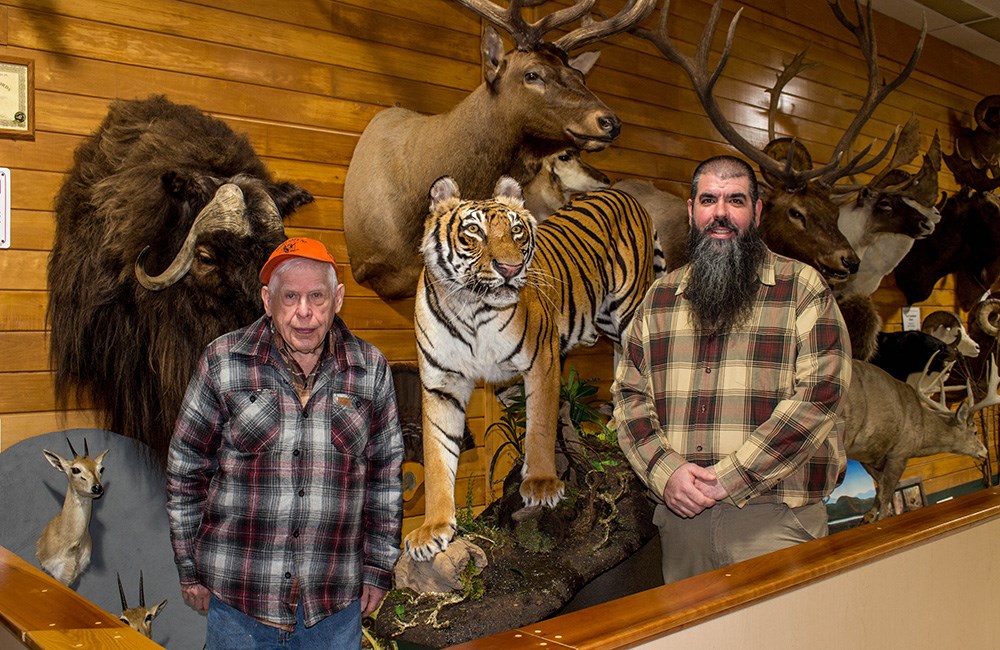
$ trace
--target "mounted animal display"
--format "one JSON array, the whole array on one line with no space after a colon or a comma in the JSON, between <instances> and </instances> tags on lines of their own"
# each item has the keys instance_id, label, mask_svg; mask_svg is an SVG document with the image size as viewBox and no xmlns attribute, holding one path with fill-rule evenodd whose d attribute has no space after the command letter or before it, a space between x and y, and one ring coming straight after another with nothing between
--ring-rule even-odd
<instances>
[{"instance_id":1,"label":"mounted animal display","mask_svg":"<svg viewBox=\"0 0 1000 650\"><path fill-rule=\"evenodd\" d=\"M945 161L959 183L964 186L973 187L983 192L992 191L1000 187L1000 95L990 95L979 101L972 113L976 127L959 127L959 133L955 140L954 150L953 154L945 156Z\"/></svg>"},{"instance_id":2,"label":"mounted animal display","mask_svg":"<svg viewBox=\"0 0 1000 650\"><path fill-rule=\"evenodd\" d=\"M529 24L521 15L522 7L540 3L512 0L507 10L487 0L459 0L460 4L512 35L517 48L506 53L499 35L491 26L485 30L482 42L486 81L448 113L427 116L397 106L378 113L363 131L352 157L344 185L344 232L354 280L368 285L383 298L395 299L413 296L423 262L419 250L426 212L426 190L439 177L450 174L470 197L486 198L500 175L507 174L524 184L534 176L542 159L569 146L585 151L603 150L619 136L621 123L617 116L585 86L584 77L596 61L598 52L586 52L570 60L566 53L628 29L652 11L656 0L634 0L609 19L588 21L551 43L542 42L545 33L589 16L595 0L581 0Z\"/></svg>"},{"instance_id":3,"label":"mounted animal display","mask_svg":"<svg viewBox=\"0 0 1000 650\"><path fill-rule=\"evenodd\" d=\"M521 188L511 177L501 177L490 200L463 200L456 180L446 177L434 182L422 250L426 261L416 296L415 325L421 379L426 509L423 525L406 535L405 549L414 559L428 560L448 546L456 530L454 488L467 403L477 380L500 384L524 377L527 415L524 460L520 493L526 506L555 506L563 495L563 483L556 475L555 446L559 407L561 359L575 347L592 345L602 334L616 343L660 267L657 258L658 245L648 215L631 196L611 189L578 196L540 225L524 207Z\"/></svg>"},{"instance_id":4,"label":"mounted animal display","mask_svg":"<svg viewBox=\"0 0 1000 650\"><path fill-rule=\"evenodd\" d=\"M121 582L120 575L116 574L122 610L119 617L121 621L147 638L152 638L152 621L160 614L169 600L165 599L151 607L146 608L144 590L144 582L142 573L140 570L139 593L139 603L137 607L129 608L123 587Z\"/></svg>"},{"instance_id":5,"label":"mounted animal display","mask_svg":"<svg viewBox=\"0 0 1000 650\"><path fill-rule=\"evenodd\" d=\"M113 102L101 126L75 151L74 164L56 198L56 232L48 267L50 341L56 393L63 407L73 395L88 399L102 413L105 428L144 442L164 461L178 408L202 350L215 337L253 321L262 311L257 273L272 249L285 239L283 219L313 196L293 183L275 183L245 136L235 134L229 126L192 106L175 104L161 96L142 100Z\"/></svg>"},{"instance_id":6,"label":"mounted animal display","mask_svg":"<svg viewBox=\"0 0 1000 650\"><path fill-rule=\"evenodd\" d=\"M763 175L762 190L763 211L760 221L761 237L774 252L805 262L820 271L832 288L843 283L858 269L860 259L838 227L839 207L831 198L833 184L839 179L867 171L879 163L891 149L895 139L890 137L879 153L865 161L873 145L867 146L849 160L844 160L852 143L885 97L905 81L913 70L921 51L926 30L922 34L908 62L899 74L891 80L883 80L879 68L870 5L865 12L855 1L857 21L853 22L842 12L838 0L828 0L835 16L857 39L867 67L868 85L862 104L835 146L829 162L815 168L805 147L794 138L775 138L773 118L781 86L797 74L803 55L797 56L798 63L785 71L772 92L772 108L769 115L769 144L763 149L751 144L728 121L712 92L729 58L741 9L732 19L718 64L710 71L708 62L713 37L721 12L722 0L716 0L692 58L681 53L669 37L667 29L669 0L662 6L657 30L634 28L632 32L652 43L666 59L679 65L685 71L706 114L720 134L745 157L759 165Z\"/></svg>"},{"instance_id":7,"label":"mounted animal display","mask_svg":"<svg viewBox=\"0 0 1000 650\"><path fill-rule=\"evenodd\" d=\"M523 188L525 206L540 223L569 201L574 194L594 191L610 187L610 180L604 173L582 160L580 150L569 148L545 157L541 162L540 170Z\"/></svg>"},{"instance_id":8,"label":"mounted animal display","mask_svg":"<svg viewBox=\"0 0 1000 650\"><path fill-rule=\"evenodd\" d=\"M936 284L948 274L955 273L955 295L958 305L964 310L969 310L987 293L1000 277L1000 198L990 192L984 192L964 186L958 193L945 199L941 210L941 219L932 235L916 242L894 271L897 286L903 293L908 305L921 302L929 298Z\"/></svg>"},{"instance_id":9,"label":"mounted animal display","mask_svg":"<svg viewBox=\"0 0 1000 650\"><path fill-rule=\"evenodd\" d=\"M1000 293L994 292L974 306L969 312L967 322L968 335L979 347L981 353L975 356L963 358L958 370L973 387L975 397L981 399L988 393L988 360L1000 357L1000 351L997 350L997 338L1000 333Z\"/></svg>"},{"instance_id":10,"label":"mounted animal display","mask_svg":"<svg viewBox=\"0 0 1000 650\"><path fill-rule=\"evenodd\" d=\"M68 459L46 449L43 453L46 459L52 466L66 475L68 480L67 490L61 511L48 522L36 543L36 556L42 568L64 585L71 586L90 565L92 550L92 540L89 529L94 501L103 497L105 492L102 480L104 470L103 461L109 450L91 458L85 438L85 452L83 456L78 455L67 437L67 442L73 455Z\"/></svg>"},{"instance_id":11,"label":"mounted animal display","mask_svg":"<svg viewBox=\"0 0 1000 650\"><path fill-rule=\"evenodd\" d=\"M995 365L992 370L988 397L975 404L970 391L969 399L953 412L942 402L936 403L924 397L922 392L899 380L873 365L859 360L853 360L851 381L843 414L845 419L845 446L848 458L859 461L876 482L876 498L871 510L863 516L865 524L888 516L893 493L909 459L941 453L957 453L967 455L981 461L987 459L987 451L980 439L973 417L975 412L1000 401L996 391L998 382Z\"/></svg>"}]
</instances>

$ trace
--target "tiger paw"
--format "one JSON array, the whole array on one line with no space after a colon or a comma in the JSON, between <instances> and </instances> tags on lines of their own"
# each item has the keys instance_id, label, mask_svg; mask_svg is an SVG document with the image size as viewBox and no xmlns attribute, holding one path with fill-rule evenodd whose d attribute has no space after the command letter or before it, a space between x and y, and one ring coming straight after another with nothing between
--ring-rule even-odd
<instances>
[{"instance_id":1,"label":"tiger paw","mask_svg":"<svg viewBox=\"0 0 1000 650\"><path fill-rule=\"evenodd\" d=\"M429 561L436 555L446 549L455 535L457 524L453 521L436 522L428 521L408 534L405 539L404 546L405 552L414 559L420 561Z\"/></svg>"},{"instance_id":2,"label":"tiger paw","mask_svg":"<svg viewBox=\"0 0 1000 650\"><path fill-rule=\"evenodd\" d=\"M564 483L553 475L548 477L527 477L521 483L519 491L527 507L544 505L553 509L563 497L564 491Z\"/></svg>"}]
</instances>

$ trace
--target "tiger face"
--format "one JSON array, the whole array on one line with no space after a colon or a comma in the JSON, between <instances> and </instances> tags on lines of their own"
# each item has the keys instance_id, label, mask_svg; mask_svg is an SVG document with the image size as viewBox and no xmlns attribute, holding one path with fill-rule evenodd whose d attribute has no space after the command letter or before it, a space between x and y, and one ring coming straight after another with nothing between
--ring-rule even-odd
<instances>
[{"instance_id":1,"label":"tiger face","mask_svg":"<svg viewBox=\"0 0 1000 650\"><path fill-rule=\"evenodd\" d=\"M535 250L536 220L524 207L520 186L511 178L503 177L498 181L492 199L476 201L461 199L457 185L451 177L443 177L432 185L430 212L426 222L422 249L428 280L448 285L448 291L468 291L485 304L495 308L503 308L517 303L521 290L528 281L528 270Z\"/></svg>"}]
</instances>

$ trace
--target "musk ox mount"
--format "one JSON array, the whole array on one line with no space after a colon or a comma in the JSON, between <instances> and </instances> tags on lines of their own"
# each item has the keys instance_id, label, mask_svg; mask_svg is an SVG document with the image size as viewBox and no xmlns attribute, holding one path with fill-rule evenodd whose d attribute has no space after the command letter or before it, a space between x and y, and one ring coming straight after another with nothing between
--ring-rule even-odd
<instances>
[{"instance_id":1,"label":"musk ox mount","mask_svg":"<svg viewBox=\"0 0 1000 650\"><path fill-rule=\"evenodd\" d=\"M160 460L165 459L170 436L186 388L203 348L217 336L254 321L262 312L258 271L270 252L285 239L283 219L313 198L307 191L291 183L275 183L247 139L193 106L179 105L159 96L143 100L113 102L101 126L75 151L74 164L56 198L56 233L48 268L50 342L57 400L64 408L71 396L87 399L103 414L105 428L146 443Z\"/></svg>"},{"instance_id":2,"label":"musk ox mount","mask_svg":"<svg viewBox=\"0 0 1000 650\"><path fill-rule=\"evenodd\" d=\"M654 537L651 500L614 441L601 441L579 435L566 424L567 406L563 403L557 459L567 496L556 508L525 508L518 489L521 479L520 465L514 467L503 482L503 496L473 519L470 506L458 511L458 533L446 550L425 563L414 560L404 553L395 570L395 585L373 617L372 632L376 637L436 648L450 646L537 622L559 613L569 602L571 610L577 596L595 601L622 596L661 584L658 552L654 568L640 575L655 574L656 582L637 580L594 581L601 593L584 587L610 570L632 557Z\"/></svg>"}]
</instances>

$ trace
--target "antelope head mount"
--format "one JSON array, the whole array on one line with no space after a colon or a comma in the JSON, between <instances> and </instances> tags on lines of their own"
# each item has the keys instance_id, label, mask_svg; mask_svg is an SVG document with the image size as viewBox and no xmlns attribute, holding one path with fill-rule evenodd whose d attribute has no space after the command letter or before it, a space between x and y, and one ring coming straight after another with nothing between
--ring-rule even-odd
<instances>
[{"instance_id":1,"label":"antelope head mount","mask_svg":"<svg viewBox=\"0 0 1000 650\"><path fill-rule=\"evenodd\" d=\"M121 621L148 638L152 638L152 622L165 607L168 601L165 599L153 607L147 608L145 603L143 577L141 570L140 573L139 596L139 606L129 609L119 574L116 573L117 580L121 603L122 611L119 617Z\"/></svg>"}]
</instances>

